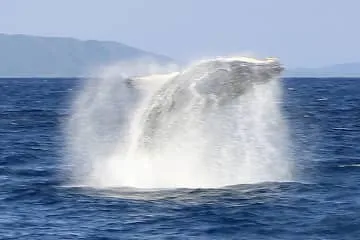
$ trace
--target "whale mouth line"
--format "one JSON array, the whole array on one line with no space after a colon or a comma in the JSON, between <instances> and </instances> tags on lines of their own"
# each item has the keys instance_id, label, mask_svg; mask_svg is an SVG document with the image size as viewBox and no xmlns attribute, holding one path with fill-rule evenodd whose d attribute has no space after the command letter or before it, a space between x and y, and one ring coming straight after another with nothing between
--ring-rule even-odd
<instances>
[{"instance_id":1,"label":"whale mouth line","mask_svg":"<svg viewBox=\"0 0 360 240\"><path fill-rule=\"evenodd\" d=\"M274 62L278 62L278 59L273 57L268 57L264 59L260 59L248 57L240 56L229 57L225 57L219 56L221 57L216 57L212 59L203 60L206 61L210 61L217 60L225 62L232 62L236 61L248 63L261 64L268 64Z\"/></svg>"}]
</instances>

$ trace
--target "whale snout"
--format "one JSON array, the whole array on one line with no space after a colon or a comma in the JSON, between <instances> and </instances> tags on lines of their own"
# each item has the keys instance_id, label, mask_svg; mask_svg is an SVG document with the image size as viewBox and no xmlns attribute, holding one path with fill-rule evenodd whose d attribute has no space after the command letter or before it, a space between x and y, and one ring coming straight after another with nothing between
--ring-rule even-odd
<instances>
[{"instance_id":1,"label":"whale snout","mask_svg":"<svg viewBox=\"0 0 360 240\"><path fill-rule=\"evenodd\" d=\"M263 68L259 71L263 74L260 75L265 78L264 81L267 78L271 80L272 79L279 76L283 72L285 68L283 66L280 62L276 61L277 62L273 62L267 65L262 67Z\"/></svg>"},{"instance_id":2,"label":"whale snout","mask_svg":"<svg viewBox=\"0 0 360 240\"><path fill-rule=\"evenodd\" d=\"M268 69L276 74L281 74L285 69L283 65L278 61L274 61L274 62L269 63L268 67L265 66L265 68L270 68Z\"/></svg>"},{"instance_id":3,"label":"whale snout","mask_svg":"<svg viewBox=\"0 0 360 240\"><path fill-rule=\"evenodd\" d=\"M277 68L277 69L280 73L284 71L286 69L281 65L280 64Z\"/></svg>"},{"instance_id":4,"label":"whale snout","mask_svg":"<svg viewBox=\"0 0 360 240\"><path fill-rule=\"evenodd\" d=\"M278 73L278 74L282 73L285 69L282 64L278 63L280 62L276 62L274 63L269 66L270 70L274 72L274 73Z\"/></svg>"}]
</instances>

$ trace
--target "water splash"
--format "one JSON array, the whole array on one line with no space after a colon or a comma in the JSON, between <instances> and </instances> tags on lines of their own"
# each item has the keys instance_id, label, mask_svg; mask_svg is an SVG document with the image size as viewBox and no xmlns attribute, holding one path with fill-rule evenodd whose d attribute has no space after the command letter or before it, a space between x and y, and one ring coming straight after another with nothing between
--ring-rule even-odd
<instances>
[{"instance_id":1,"label":"water splash","mask_svg":"<svg viewBox=\"0 0 360 240\"><path fill-rule=\"evenodd\" d=\"M171 89L169 83L177 73L159 76L155 75L132 82L130 88L128 78L123 74L109 74L109 71L104 71L105 75L98 79L88 81L73 103L73 114L69 120L67 128L68 158L72 168L73 179L79 184L98 187L174 188L179 187L197 188L206 187L220 187L229 185L254 183L268 181L289 181L292 177L292 168L286 123L281 114L280 102L282 97L280 80L275 80L253 85L225 104L219 104L219 95L211 95L209 99L198 93L199 89L185 89L186 97L168 105L166 96L172 99L178 89ZM198 71L194 72L188 71L187 77L194 78L207 75L210 70L208 66L206 72Z\"/></svg>"}]
</instances>

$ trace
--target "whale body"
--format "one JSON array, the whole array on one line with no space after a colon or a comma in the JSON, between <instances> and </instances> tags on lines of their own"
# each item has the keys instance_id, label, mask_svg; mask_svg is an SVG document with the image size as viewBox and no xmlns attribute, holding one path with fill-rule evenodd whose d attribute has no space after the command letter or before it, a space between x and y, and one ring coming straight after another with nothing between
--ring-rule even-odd
<instances>
[{"instance_id":1,"label":"whale body","mask_svg":"<svg viewBox=\"0 0 360 240\"><path fill-rule=\"evenodd\" d=\"M143 125L143 131L142 144L147 146L152 145L156 142L156 138L164 138L164 134L169 136L174 134L174 129L181 131L186 131L185 127L187 119L185 116L192 114L205 115L206 113L230 103L252 88L257 84L263 84L275 79L282 73L283 67L277 59L269 58L262 60L240 57L242 58L217 58L200 62L180 72L169 75L169 79L153 93L148 104L147 109L142 117Z\"/></svg>"}]
</instances>

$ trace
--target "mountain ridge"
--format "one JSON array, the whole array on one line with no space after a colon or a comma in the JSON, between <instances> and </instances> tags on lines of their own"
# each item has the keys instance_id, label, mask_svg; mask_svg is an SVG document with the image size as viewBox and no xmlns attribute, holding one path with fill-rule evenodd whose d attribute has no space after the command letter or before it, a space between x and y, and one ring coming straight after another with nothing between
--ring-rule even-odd
<instances>
[{"instance_id":1,"label":"mountain ridge","mask_svg":"<svg viewBox=\"0 0 360 240\"><path fill-rule=\"evenodd\" d=\"M171 58L163 55L153 53L143 50L121 43L113 41L81 40L75 38L59 37L46 37L18 34L4 34L0 33L0 77L82 77L87 75L90 71L102 66L113 64L117 62L139 59L150 59L160 63L174 62Z\"/></svg>"}]
</instances>

